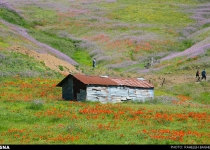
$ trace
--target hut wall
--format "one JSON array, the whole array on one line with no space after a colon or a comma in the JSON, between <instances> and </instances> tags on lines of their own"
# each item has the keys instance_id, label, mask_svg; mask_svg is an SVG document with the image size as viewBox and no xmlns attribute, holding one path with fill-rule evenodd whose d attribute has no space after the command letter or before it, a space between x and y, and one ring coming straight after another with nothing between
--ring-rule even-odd
<instances>
[{"instance_id":1,"label":"hut wall","mask_svg":"<svg viewBox=\"0 0 210 150\"><path fill-rule=\"evenodd\" d=\"M87 88L87 101L98 101L102 103L108 103L106 102L114 103L118 103L124 101L131 100L136 101L140 101L144 102L146 100L152 100L154 97L154 93L153 89L132 88L128 87L120 86L102 86L92 85L88 85Z\"/></svg>"},{"instance_id":2,"label":"hut wall","mask_svg":"<svg viewBox=\"0 0 210 150\"><path fill-rule=\"evenodd\" d=\"M128 94L128 89L127 87L119 86L114 86L110 87L110 102L116 103L121 102L127 100Z\"/></svg>"},{"instance_id":3,"label":"hut wall","mask_svg":"<svg viewBox=\"0 0 210 150\"><path fill-rule=\"evenodd\" d=\"M74 99L73 88L73 82L72 77L69 77L67 81L63 83L65 84L62 85L62 98L66 100L73 100Z\"/></svg>"},{"instance_id":4,"label":"hut wall","mask_svg":"<svg viewBox=\"0 0 210 150\"><path fill-rule=\"evenodd\" d=\"M82 101L86 99L86 90L84 90L80 89L80 93L77 93L77 101Z\"/></svg>"},{"instance_id":5,"label":"hut wall","mask_svg":"<svg viewBox=\"0 0 210 150\"><path fill-rule=\"evenodd\" d=\"M141 101L143 102L147 100L153 100L154 98L154 89L150 89L136 88L130 88L129 91L129 95L128 95L131 100L136 101Z\"/></svg>"},{"instance_id":6,"label":"hut wall","mask_svg":"<svg viewBox=\"0 0 210 150\"><path fill-rule=\"evenodd\" d=\"M89 101L98 102L98 101L102 103L104 103L108 102L108 86L91 85L90 85L87 85L87 90L86 88L87 93L86 100Z\"/></svg>"}]
</instances>

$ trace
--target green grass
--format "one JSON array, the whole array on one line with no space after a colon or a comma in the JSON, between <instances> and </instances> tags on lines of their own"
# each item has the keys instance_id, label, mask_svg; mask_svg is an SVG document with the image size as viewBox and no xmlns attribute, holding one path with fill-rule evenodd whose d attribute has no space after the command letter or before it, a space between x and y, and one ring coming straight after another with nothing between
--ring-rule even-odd
<instances>
[{"instance_id":1,"label":"green grass","mask_svg":"<svg viewBox=\"0 0 210 150\"><path fill-rule=\"evenodd\" d=\"M0 40L0 49L3 50L11 46L11 41L18 41L17 39L20 39L16 37L18 36L13 37L15 36L10 32L9 33L10 29L7 25L5 25L2 23L0 23L0 33L1 31Z\"/></svg>"},{"instance_id":2,"label":"green grass","mask_svg":"<svg viewBox=\"0 0 210 150\"><path fill-rule=\"evenodd\" d=\"M109 6L108 8L117 8L113 12L108 14L109 18L119 20L124 22L139 23L143 23L162 24L168 24L166 25L173 27L171 26L181 27L185 26L188 24L194 22L185 14L180 12L180 8L176 5L173 4L165 5L165 3L150 3L149 6L147 1L147 3L143 2L137 2L137 3L132 1L132 2L124 4L125 5L121 7L124 9L117 7L118 3L111 4L107 4L108 7L108 5L112 5L111 7Z\"/></svg>"},{"instance_id":3,"label":"green grass","mask_svg":"<svg viewBox=\"0 0 210 150\"><path fill-rule=\"evenodd\" d=\"M114 68L113 70L117 71L118 72L123 72L130 69L135 68L143 68L141 69L145 68L144 65L144 63L142 63L138 64L140 63L136 64L126 67L120 68Z\"/></svg>"},{"instance_id":4,"label":"green grass","mask_svg":"<svg viewBox=\"0 0 210 150\"><path fill-rule=\"evenodd\" d=\"M9 47L9 44L3 39L5 38L0 37L0 48L5 48Z\"/></svg>"},{"instance_id":5,"label":"green grass","mask_svg":"<svg viewBox=\"0 0 210 150\"><path fill-rule=\"evenodd\" d=\"M203 40L204 40L210 36L210 29L208 30L207 30L198 34L191 38L196 42L199 42Z\"/></svg>"},{"instance_id":6,"label":"green grass","mask_svg":"<svg viewBox=\"0 0 210 150\"><path fill-rule=\"evenodd\" d=\"M29 5L26 7L21 8L24 10L26 10L27 13L24 13L26 11L23 11L25 20L26 20L26 21L29 25L30 28L36 28L38 26L44 27L45 26L56 24L57 16L57 14L55 10L48 9L46 8L44 9L40 7L38 7L35 5L30 5L29 7ZM29 10L31 11L28 11Z\"/></svg>"},{"instance_id":7,"label":"green grass","mask_svg":"<svg viewBox=\"0 0 210 150\"><path fill-rule=\"evenodd\" d=\"M208 106L209 102L207 100L210 94L203 93L199 99L190 99L183 101L177 97L181 95L187 95L182 97L197 95L198 89L202 89L202 87L208 85L207 81L200 84L184 84L172 87L169 89L166 87L157 88L155 91L155 99L151 101L141 102L127 102L115 104L102 104L98 102L80 102L66 101L61 99L61 88L55 87L64 77L54 78L50 77L46 78L33 77L25 78L17 76L11 77L0 77L0 104L1 112L0 119L5 121L0 126L1 135L0 139L1 143L8 144L97 144L156 144L160 145L183 144L209 144L208 127L209 119ZM189 92L188 88L194 88L193 94ZM207 97L202 101L197 101L202 98Z\"/></svg>"},{"instance_id":8,"label":"green grass","mask_svg":"<svg viewBox=\"0 0 210 150\"><path fill-rule=\"evenodd\" d=\"M76 48L75 49L75 44L76 42L70 39L66 38L59 37L56 35L52 33L48 32L44 32L34 31L34 30L29 32L30 34L31 35L36 39L41 42L51 46L52 47L71 57L74 53Z\"/></svg>"},{"instance_id":9,"label":"green grass","mask_svg":"<svg viewBox=\"0 0 210 150\"><path fill-rule=\"evenodd\" d=\"M36 26L42 26L54 23L53 20L56 20L56 14L52 13L55 11L47 10L43 9L34 7L30 7L30 9L33 13L26 14L28 15L32 18L36 18L38 19L31 21L33 22L28 21L28 24L25 19L19 16L16 12L3 8L1 8L0 12L2 19L4 19L9 22L13 24L19 25L26 28L29 28L28 32L31 35L36 39L41 42L49 45L67 55L80 63L84 65L90 65L90 63L89 63L91 59L87 52L76 47L76 44L80 43L81 41L69 39L70 38L65 38L57 36L55 33L51 32L51 30L47 31L40 31L32 28L36 28ZM3 37L1 37L0 40L0 45L2 48L9 47L9 45ZM87 55L84 58L83 55Z\"/></svg>"},{"instance_id":10,"label":"green grass","mask_svg":"<svg viewBox=\"0 0 210 150\"><path fill-rule=\"evenodd\" d=\"M39 41L43 43L45 43L67 55L73 59L81 65L90 66L92 65L92 59L88 53L85 49L79 48L77 45L82 41L76 40L74 40L67 38L60 37L53 33L47 32L41 32L33 30L34 31L30 31L30 34Z\"/></svg>"},{"instance_id":11,"label":"green grass","mask_svg":"<svg viewBox=\"0 0 210 150\"><path fill-rule=\"evenodd\" d=\"M92 68L92 59L88 53L87 51L81 50L80 49L76 50L76 51L72 57L72 58L78 62L80 64L90 67L91 66Z\"/></svg>"},{"instance_id":12,"label":"green grass","mask_svg":"<svg viewBox=\"0 0 210 150\"><path fill-rule=\"evenodd\" d=\"M20 74L18 75L22 76L46 76L59 76L59 73L53 71L48 68L42 63L39 61L35 60L35 59L23 54L15 52L1 51L0 54L1 76L11 76Z\"/></svg>"},{"instance_id":13,"label":"green grass","mask_svg":"<svg viewBox=\"0 0 210 150\"><path fill-rule=\"evenodd\" d=\"M108 64L116 63L123 59L124 60L131 60L138 61L139 56L146 56L152 54L152 53L157 54L160 52L175 51L182 51L188 48L194 43L191 39L180 41L175 40L180 36L178 29L180 30L188 25L192 25L194 22L190 17L191 14L184 13L180 4L192 7L192 8L198 4L196 1L192 0L185 1L179 0L180 1L170 0L171 1L159 0L158 2L150 1L139 1L131 0L129 2L122 0L111 3L104 2L88 4L90 8L97 7L101 8L104 14L103 17L98 14L91 10L81 18L81 15L72 16L67 12L60 13L54 9L37 7L36 5L25 6L21 7L24 18L20 17L16 12L8 10L4 8L1 9L1 17L11 23L27 28L30 35L39 41L49 45L56 49L57 49L72 58L81 65L91 66L91 60L92 56L89 55L88 50L89 52L93 49L79 49L76 45L83 42L58 36L61 32L59 31L65 32L70 35L81 38L97 36L99 34L106 34L110 40L116 39L116 35L120 36L125 33L130 34L134 31L140 30L144 30L144 34L156 34L158 40L150 39L153 41L149 41L151 48L147 51L141 49L137 52L133 53L129 53L130 49L127 45L120 47L113 47L109 48L110 43L95 41L103 52L104 51L106 55L115 56L115 59L105 62L98 62L98 65L103 66L97 69L103 68ZM91 17L97 15L102 21L104 17L114 21L106 24L96 21L92 21ZM135 23L144 24L147 26L141 27L133 25ZM8 46L4 41L0 43L4 47ZM133 44L131 52L138 45ZM124 72L125 69L118 69L117 72ZM115 24L119 24L119 27L114 28ZM118 57L119 53L123 53L123 56ZM135 65L128 67L130 68L135 67ZM76 3L80 5L80 2ZM126 25L120 25L121 23Z\"/></svg>"},{"instance_id":14,"label":"green grass","mask_svg":"<svg viewBox=\"0 0 210 150\"><path fill-rule=\"evenodd\" d=\"M19 25L24 27L26 28L30 27L29 26L26 21L25 21L23 17L22 17L17 13L15 11L9 10L5 8L0 8L0 18L1 18L13 24Z\"/></svg>"},{"instance_id":15,"label":"green grass","mask_svg":"<svg viewBox=\"0 0 210 150\"><path fill-rule=\"evenodd\" d=\"M193 6L197 3L193 1L167 1L168 5L165 5L165 1L161 1L161 3L148 2L138 1L140 2L133 1L129 1L129 3L124 1L120 1L115 3L101 3L96 5L100 7L108 10L106 16L113 21L117 18L112 18L112 16L118 16L117 21L129 23L133 23L133 21L140 23L155 24L155 26L143 28L144 30L149 32L155 33L161 36L165 36L169 40L165 45L153 43L152 46L152 51L167 50L171 51L176 50L179 46L180 51L188 48L190 43L183 42L183 44L174 40L178 33L176 32L174 27L182 28L194 22L189 18L188 14L181 13L181 8L178 7L177 3L185 4ZM63 14L64 16L57 14L56 11L40 8L32 5L29 7L24 7L25 12L23 12L26 19L31 28L35 28L29 33L38 40L51 46L57 49L71 57L83 65L90 65L90 57L87 52L84 52L86 56L74 54L77 50L72 44L73 40L59 37L56 35L59 30L64 30L74 35L81 37L88 35L93 36L99 31L106 32L112 36L113 31L108 28L98 25L88 21L88 18L84 19L84 24L80 22L77 18L66 16ZM120 27L115 30L120 34L131 31L131 28L122 28L122 30L117 31ZM119 59L127 59L136 60L134 56L125 56ZM112 49L106 49L106 44L104 50L111 54L116 52ZM93 30L87 26L89 23L94 26ZM106 65L106 63L101 63L101 65ZM30 8L30 12L26 11ZM84 16L88 17L88 13ZM135 57L140 55L137 53ZM144 53L145 56L149 53ZM167 24L167 29L166 27L164 24ZM125 9L121 9L122 6ZM110 63L114 63L111 60ZM164 38L161 40L165 40Z\"/></svg>"},{"instance_id":16,"label":"green grass","mask_svg":"<svg viewBox=\"0 0 210 150\"><path fill-rule=\"evenodd\" d=\"M198 101L203 104L209 104L210 95L209 92L209 88L208 91L206 91L202 93L200 93L200 98L198 95L197 101Z\"/></svg>"},{"instance_id":17,"label":"green grass","mask_svg":"<svg viewBox=\"0 0 210 150\"><path fill-rule=\"evenodd\" d=\"M207 118L210 114L206 113L208 108L186 105L180 105L177 109L177 105L171 103L170 105L161 103L161 100L157 103L133 103L131 102L119 104L103 104L91 102L72 102L46 98L33 99L25 101L22 100L8 99L12 92L1 90L0 94L8 93L4 100L0 99L1 108L0 119L5 121L0 126L1 135L0 139L1 143L8 144L80 144L146 144L156 144L160 145L177 144L206 144L210 141L206 133L208 130L207 120L205 120L205 114ZM34 85L40 85L36 82L36 79L20 79L19 82L31 83L33 89L37 91L43 91L43 87ZM10 85L9 79L5 79L0 88L4 86L15 88L14 86ZM202 122L200 122L197 116L204 114ZM53 88L54 93L58 93L59 90ZM23 88L23 94L28 94L24 92L26 88ZM41 80L47 82L47 80L41 79ZM203 136L199 136L199 134L203 134Z\"/></svg>"},{"instance_id":18,"label":"green grass","mask_svg":"<svg viewBox=\"0 0 210 150\"><path fill-rule=\"evenodd\" d=\"M189 48L196 43L192 40L187 39L185 40L181 43L177 49L179 50L177 51L182 51L187 49L188 48Z\"/></svg>"},{"instance_id":19,"label":"green grass","mask_svg":"<svg viewBox=\"0 0 210 150\"><path fill-rule=\"evenodd\" d=\"M171 96L175 96L175 97L179 95L183 95L191 97L195 103L209 104L209 98L210 98L208 93L210 89L209 86L209 81L203 81L200 83L195 82L187 83L188 84L184 83L175 85L172 85L174 86L169 88L168 86L160 88L157 88L157 91L155 92L157 95L158 96L166 95Z\"/></svg>"}]
</instances>

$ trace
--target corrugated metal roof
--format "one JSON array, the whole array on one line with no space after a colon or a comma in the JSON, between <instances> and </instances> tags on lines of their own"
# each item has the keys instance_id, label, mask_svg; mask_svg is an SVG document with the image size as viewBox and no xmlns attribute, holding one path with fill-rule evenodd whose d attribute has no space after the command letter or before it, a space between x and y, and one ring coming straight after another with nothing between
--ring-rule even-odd
<instances>
[{"instance_id":1,"label":"corrugated metal roof","mask_svg":"<svg viewBox=\"0 0 210 150\"><path fill-rule=\"evenodd\" d=\"M78 74L77 74L73 75L73 76L85 84L90 84L105 85L117 85L117 83L109 78L97 76L93 76Z\"/></svg>"},{"instance_id":2,"label":"corrugated metal roof","mask_svg":"<svg viewBox=\"0 0 210 150\"><path fill-rule=\"evenodd\" d=\"M133 87L150 88L154 88L154 86L152 84L145 80L140 80L136 78L117 78L102 76L92 76L81 74L70 74L65 78L61 81L61 82L57 84L57 86L61 86L63 83L70 75L74 77L80 81L85 84L89 84L102 85L114 85L119 86L117 85Z\"/></svg>"},{"instance_id":3,"label":"corrugated metal roof","mask_svg":"<svg viewBox=\"0 0 210 150\"><path fill-rule=\"evenodd\" d=\"M140 80L136 78L110 78L117 83L119 85L134 87L137 87L150 88L154 87L152 84L145 80Z\"/></svg>"}]
</instances>

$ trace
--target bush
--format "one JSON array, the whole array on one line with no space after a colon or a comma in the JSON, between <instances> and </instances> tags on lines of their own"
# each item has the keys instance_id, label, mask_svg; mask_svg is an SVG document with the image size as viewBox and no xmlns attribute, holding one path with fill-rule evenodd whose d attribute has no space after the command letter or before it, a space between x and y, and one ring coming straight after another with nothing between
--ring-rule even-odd
<instances>
[{"instance_id":1,"label":"bush","mask_svg":"<svg viewBox=\"0 0 210 150\"><path fill-rule=\"evenodd\" d=\"M62 72L64 70L63 66L60 66L59 64L59 68Z\"/></svg>"},{"instance_id":2,"label":"bush","mask_svg":"<svg viewBox=\"0 0 210 150\"><path fill-rule=\"evenodd\" d=\"M36 100L32 101L32 102L28 108L34 110L42 110L44 105L44 102L40 100Z\"/></svg>"}]
</instances>

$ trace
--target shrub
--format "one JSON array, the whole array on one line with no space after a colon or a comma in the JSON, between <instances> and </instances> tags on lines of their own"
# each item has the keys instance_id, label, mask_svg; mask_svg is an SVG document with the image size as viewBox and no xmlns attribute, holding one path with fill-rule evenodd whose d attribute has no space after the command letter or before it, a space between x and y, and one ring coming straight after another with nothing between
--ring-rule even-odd
<instances>
[{"instance_id":1,"label":"shrub","mask_svg":"<svg viewBox=\"0 0 210 150\"><path fill-rule=\"evenodd\" d=\"M41 100L34 100L34 102L33 100L28 108L34 110L42 110L44 105L44 102Z\"/></svg>"},{"instance_id":2,"label":"shrub","mask_svg":"<svg viewBox=\"0 0 210 150\"><path fill-rule=\"evenodd\" d=\"M59 68L62 72L64 70L63 66L60 66L59 64Z\"/></svg>"}]
</instances>

